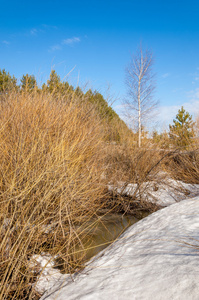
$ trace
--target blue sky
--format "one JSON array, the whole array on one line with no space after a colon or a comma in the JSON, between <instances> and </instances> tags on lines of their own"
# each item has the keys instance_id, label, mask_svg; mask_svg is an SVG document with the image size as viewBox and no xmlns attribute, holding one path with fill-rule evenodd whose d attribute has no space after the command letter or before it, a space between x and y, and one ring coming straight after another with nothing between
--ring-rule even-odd
<instances>
[{"instance_id":1,"label":"blue sky","mask_svg":"<svg viewBox=\"0 0 199 300\"><path fill-rule=\"evenodd\" d=\"M161 125L171 123L181 105L183 105L193 115L199 114L199 1L194 0L186 1L169 0L165 1L128 0L118 1L58 1L17 1L1 0L0 21L0 68L5 69L18 78L27 73L34 74L39 82L46 82L51 69L55 69L62 79L66 78L72 84L91 87L100 91L105 97L110 95L115 101L113 105L117 112L121 114L121 103L126 94L126 87L124 82L125 74L124 70L130 59L130 55L135 52L141 41L144 47L152 50L155 58L154 69L156 76L156 96L160 103L160 111L159 120Z\"/></svg>"}]
</instances>

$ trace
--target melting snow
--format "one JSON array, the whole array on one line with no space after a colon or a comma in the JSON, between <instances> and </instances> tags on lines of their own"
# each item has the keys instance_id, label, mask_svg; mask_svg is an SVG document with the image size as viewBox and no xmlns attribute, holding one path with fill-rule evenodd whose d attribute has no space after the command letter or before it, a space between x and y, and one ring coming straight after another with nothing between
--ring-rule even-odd
<instances>
[{"instance_id":1,"label":"melting snow","mask_svg":"<svg viewBox=\"0 0 199 300\"><path fill-rule=\"evenodd\" d=\"M154 213L133 225L115 242L108 248L101 252L90 261L84 270L72 278L67 275L63 275L55 276L55 281L51 280L51 288L46 287L46 292L41 299L52 300L71 300L118 299L149 300L147 299L160 300L176 299L185 300L199 300L199 197L194 197L171 205ZM43 289L45 289L45 282L42 282Z\"/></svg>"},{"instance_id":2,"label":"melting snow","mask_svg":"<svg viewBox=\"0 0 199 300\"><path fill-rule=\"evenodd\" d=\"M137 196L139 199L139 189L140 189L142 195L142 199L147 201L154 202L162 206L167 206L185 199L188 197L191 198L199 194L199 184L188 184L180 181L176 181L170 178L164 178L159 180L158 185L152 181L144 182L138 190L137 184L130 184L126 185L124 182L120 182L115 186L109 184L108 189L120 194L125 194L131 196Z\"/></svg>"}]
</instances>

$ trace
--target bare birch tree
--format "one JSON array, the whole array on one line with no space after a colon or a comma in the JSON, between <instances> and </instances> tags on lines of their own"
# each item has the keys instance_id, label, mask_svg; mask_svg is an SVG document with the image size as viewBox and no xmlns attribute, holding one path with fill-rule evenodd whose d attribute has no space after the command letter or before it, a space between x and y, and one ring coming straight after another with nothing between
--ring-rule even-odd
<instances>
[{"instance_id":1,"label":"bare birch tree","mask_svg":"<svg viewBox=\"0 0 199 300\"><path fill-rule=\"evenodd\" d=\"M138 129L138 146L141 147L141 142L142 128L147 119L150 118L152 112L154 112L158 102L154 98L154 92L155 88L154 79L154 75L152 71L153 61L153 56L151 51L147 50L143 51L141 46L135 55L132 55L131 59L125 71L125 79L127 87L128 97L124 100L125 114L129 120L133 120L134 126L137 125Z\"/></svg>"}]
</instances>

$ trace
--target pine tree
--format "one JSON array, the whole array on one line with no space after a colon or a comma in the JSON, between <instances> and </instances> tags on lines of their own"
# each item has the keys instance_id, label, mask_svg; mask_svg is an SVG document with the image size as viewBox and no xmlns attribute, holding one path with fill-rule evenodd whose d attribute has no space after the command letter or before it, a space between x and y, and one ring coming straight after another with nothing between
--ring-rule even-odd
<instances>
[{"instance_id":1,"label":"pine tree","mask_svg":"<svg viewBox=\"0 0 199 300\"><path fill-rule=\"evenodd\" d=\"M170 128L169 135L170 139L175 146L187 148L193 141L194 135L194 128L193 130L194 123L192 119L192 116L187 112L185 110L182 105L181 109L178 110L178 113L175 120L173 120L174 125L169 125L169 130Z\"/></svg>"},{"instance_id":2,"label":"pine tree","mask_svg":"<svg viewBox=\"0 0 199 300\"><path fill-rule=\"evenodd\" d=\"M4 68L2 71L0 68L0 93L5 92L11 91L13 89L17 89L17 80L13 75L11 78L11 76L8 71L7 73Z\"/></svg>"},{"instance_id":3,"label":"pine tree","mask_svg":"<svg viewBox=\"0 0 199 300\"><path fill-rule=\"evenodd\" d=\"M37 87L37 83L34 75L33 75L25 74L27 75L23 75L21 79L21 87L22 89L30 92L31 91L35 88Z\"/></svg>"},{"instance_id":4,"label":"pine tree","mask_svg":"<svg viewBox=\"0 0 199 300\"><path fill-rule=\"evenodd\" d=\"M66 81L64 81L62 82L59 75L57 74L55 70L52 70L50 74L50 77L48 81L47 79L47 84L44 83L42 86L42 90L51 93L55 96L62 96L67 95L69 98L74 91L73 87ZM78 91L77 89L77 94L79 90L80 92L80 87Z\"/></svg>"},{"instance_id":5,"label":"pine tree","mask_svg":"<svg viewBox=\"0 0 199 300\"><path fill-rule=\"evenodd\" d=\"M59 75L57 74L55 70L52 70L50 74L50 77L48 81L47 82L47 88L50 93L55 92L57 92L60 88L61 84L61 80Z\"/></svg>"}]
</instances>

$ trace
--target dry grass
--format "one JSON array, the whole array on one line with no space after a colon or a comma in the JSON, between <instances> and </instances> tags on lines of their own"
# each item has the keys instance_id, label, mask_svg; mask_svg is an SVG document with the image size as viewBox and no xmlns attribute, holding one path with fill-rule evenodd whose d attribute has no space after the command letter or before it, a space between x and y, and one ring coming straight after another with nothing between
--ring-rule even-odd
<instances>
[{"instance_id":1,"label":"dry grass","mask_svg":"<svg viewBox=\"0 0 199 300\"><path fill-rule=\"evenodd\" d=\"M146 144L144 148L138 148L133 145L128 143L120 146L116 145L108 145L107 154L107 159L109 159L109 163L108 176L111 183L115 184L119 181L125 182L126 184L131 183L135 183L139 185L147 181L155 180L156 176L161 169L162 164L161 164L166 154L163 152L156 149L149 144Z\"/></svg>"},{"instance_id":2,"label":"dry grass","mask_svg":"<svg viewBox=\"0 0 199 300\"><path fill-rule=\"evenodd\" d=\"M186 183L195 184L199 184L199 152L197 146L196 148L188 151L184 151L177 149L174 151L170 151L170 152L165 162L164 168L174 180L180 180Z\"/></svg>"},{"instance_id":3,"label":"dry grass","mask_svg":"<svg viewBox=\"0 0 199 300\"><path fill-rule=\"evenodd\" d=\"M109 178L109 183L112 187L112 191L110 193L111 198L108 202L108 207L115 207L115 211L119 211L123 213L128 213L132 214L138 218L141 218L146 215L161 208L161 206L145 200L152 197L150 196L151 184L155 190L165 181L164 176L160 175L162 172L162 167L168 154L156 148L149 143L145 143L145 147L141 148L136 147L133 139L127 142L120 145L109 144L106 149L107 153L106 158L108 161L107 178ZM121 189L118 195L118 187Z\"/></svg>"},{"instance_id":4,"label":"dry grass","mask_svg":"<svg viewBox=\"0 0 199 300\"><path fill-rule=\"evenodd\" d=\"M5 100L0 102L0 203L0 262L1 266L0 277L0 299L38 299L32 287L32 283L36 280L38 274L37 270L30 267L29 260L33 254L47 253L53 256L58 255L62 264L66 266L68 273L80 266L84 254L75 256L76 248L84 250L81 241L86 233L78 231L78 225L87 220L98 210L101 204L100 200L104 194L104 186L102 176L104 165L103 146L103 129L97 116L91 109L80 103L73 101L54 101L49 95L39 94L13 94L7 95Z\"/></svg>"}]
</instances>

